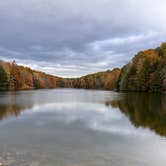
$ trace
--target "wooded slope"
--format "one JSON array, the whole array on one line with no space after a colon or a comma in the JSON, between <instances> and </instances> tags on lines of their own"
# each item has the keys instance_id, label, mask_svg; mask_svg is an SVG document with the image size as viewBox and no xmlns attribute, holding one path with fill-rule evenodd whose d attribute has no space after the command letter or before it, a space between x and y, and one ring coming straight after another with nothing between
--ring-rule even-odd
<instances>
[{"instance_id":1,"label":"wooded slope","mask_svg":"<svg viewBox=\"0 0 166 166\"><path fill-rule=\"evenodd\" d=\"M103 72L96 73L87 75L79 78L63 78L50 75L42 72L36 71L26 67L19 66L15 63L9 63L0 61L0 90L20 90L29 89L52 88L62 87L69 88L75 88L96 89L115 90L124 91L135 91L158 92L166 92L166 43L162 43L161 46L155 49L151 49L139 52L130 62L121 69L117 68Z\"/></svg>"},{"instance_id":2,"label":"wooded slope","mask_svg":"<svg viewBox=\"0 0 166 166\"><path fill-rule=\"evenodd\" d=\"M166 43L163 43L161 46L155 49L151 49L139 52L131 61L131 62L124 66L121 70L121 71L117 84L117 89L121 91L136 91L157 92L165 92L166 90Z\"/></svg>"},{"instance_id":3,"label":"wooded slope","mask_svg":"<svg viewBox=\"0 0 166 166\"><path fill-rule=\"evenodd\" d=\"M50 75L47 74L43 72L35 71L29 68L21 66L19 66L15 63L9 63L1 61L0 62L0 89L1 91L14 90L27 90L31 89L52 88L58 88L62 87L69 88L75 88L96 89L104 89L111 90L115 89L117 80L119 76L120 72L120 69L115 69L111 71L101 72L93 74L78 78L63 78Z\"/></svg>"}]
</instances>

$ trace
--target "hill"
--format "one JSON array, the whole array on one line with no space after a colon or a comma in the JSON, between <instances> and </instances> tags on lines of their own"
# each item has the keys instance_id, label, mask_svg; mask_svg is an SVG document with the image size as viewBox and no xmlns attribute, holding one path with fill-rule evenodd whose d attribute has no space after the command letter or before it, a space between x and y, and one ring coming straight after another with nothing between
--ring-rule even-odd
<instances>
[{"instance_id":1,"label":"hill","mask_svg":"<svg viewBox=\"0 0 166 166\"><path fill-rule=\"evenodd\" d=\"M116 68L112 70L108 70L104 72L100 72L81 77L74 80L73 81L73 87L76 88L93 89L98 89L111 90L115 90L117 81L119 77L120 71L120 69L118 68Z\"/></svg>"},{"instance_id":2,"label":"hill","mask_svg":"<svg viewBox=\"0 0 166 166\"><path fill-rule=\"evenodd\" d=\"M33 70L29 68L17 65L15 62L11 63L0 61L0 91L9 90L26 90L30 89L53 88L57 88L61 87L70 88L98 89L111 90L125 91L162 92L166 92L166 43L162 43L160 47L139 52L134 57L130 62L121 69L117 68L103 72L96 73L87 75L79 78L63 78L55 76L49 75L43 72Z\"/></svg>"},{"instance_id":3,"label":"hill","mask_svg":"<svg viewBox=\"0 0 166 166\"><path fill-rule=\"evenodd\" d=\"M118 79L120 73L120 69L115 69L111 71L101 72L93 74L78 78L73 78L75 79L69 78L63 78L55 76L49 75L43 72L33 70L29 68L22 66L17 65L15 62L11 63L0 61L0 91L15 90L27 90L32 89L53 88L59 88L63 87L68 88L76 88L97 89L103 89L114 90L116 86L116 83Z\"/></svg>"},{"instance_id":4,"label":"hill","mask_svg":"<svg viewBox=\"0 0 166 166\"><path fill-rule=\"evenodd\" d=\"M151 49L139 52L130 62L121 69L121 71L117 84L117 89L120 91L135 91L156 92L165 92L166 90L166 43L162 43L161 46L155 49Z\"/></svg>"},{"instance_id":5,"label":"hill","mask_svg":"<svg viewBox=\"0 0 166 166\"><path fill-rule=\"evenodd\" d=\"M17 65L15 62L11 63L0 61L0 89L1 91L6 90L26 90L31 89L50 88L55 88L58 86L56 85L57 81L61 78L53 76L47 74L43 72L35 71L29 68Z\"/></svg>"}]
</instances>

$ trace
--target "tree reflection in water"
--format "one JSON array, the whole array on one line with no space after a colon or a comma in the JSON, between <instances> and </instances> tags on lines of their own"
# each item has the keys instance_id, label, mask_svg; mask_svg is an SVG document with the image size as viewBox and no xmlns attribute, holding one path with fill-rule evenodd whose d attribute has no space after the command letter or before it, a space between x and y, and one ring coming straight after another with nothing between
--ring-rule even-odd
<instances>
[{"instance_id":1,"label":"tree reflection in water","mask_svg":"<svg viewBox=\"0 0 166 166\"><path fill-rule=\"evenodd\" d=\"M161 136L166 136L166 95L159 94L141 93L124 93L122 99L120 100L114 100L106 102L107 107L109 105L110 105L114 108L119 108L121 112L125 114L129 119L135 127L139 127L148 128L154 131L155 131L155 133L160 135Z\"/></svg>"},{"instance_id":2,"label":"tree reflection in water","mask_svg":"<svg viewBox=\"0 0 166 166\"><path fill-rule=\"evenodd\" d=\"M21 112L25 111L26 110L32 108L30 107L17 105L13 105L7 104L9 105L0 105L0 120L2 120L10 117L13 116L17 117L20 116Z\"/></svg>"},{"instance_id":3,"label":"tree reflection in water","mask_svg":"<svg viewBox=\"0 0 166 166\"><path fill-rule=\"evenodd\" d=\"M154 131L158 134L162 136L166 136L166 95L159 94L141 93L124 93L122 94L117 94L121 96L121 97L117 99L116 98L112 100L105 102L106 107L111 105L112 108L119 108L121 112L125 114L134 126L138 128L139 127L148 128ZM35 104L34 99L30 96L28 96L26 100L23 100L24 97L21 97L21 99L15 95L9 95L4 95L2 98L0 95L0 120L3 120L12 116L18 117L21 113L22 112L31 109Z\"/></svg>"}]
</instances>

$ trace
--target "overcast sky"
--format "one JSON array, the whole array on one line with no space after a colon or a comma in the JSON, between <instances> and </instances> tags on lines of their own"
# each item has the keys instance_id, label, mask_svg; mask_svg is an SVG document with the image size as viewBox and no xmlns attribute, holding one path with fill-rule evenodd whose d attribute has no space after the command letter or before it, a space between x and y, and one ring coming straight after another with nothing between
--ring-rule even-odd
<instances>
[{"instance_id":1,"label":"overcast sky","mask_svg":"<svg viewBox=\"0 0 166 166\"><path fill-rule=\"evenodd\" d=\"M83 0L0 0L0 59L8 61L16 60L17 64L25 65L37 70L44 71L51 74L67 77L74 77L83 75L90 73L111 69L115 67L120 67L127 63L139 50L143 50L149 48L156 47L166 40L166 0Z\"/></svg>"}]
</instances>

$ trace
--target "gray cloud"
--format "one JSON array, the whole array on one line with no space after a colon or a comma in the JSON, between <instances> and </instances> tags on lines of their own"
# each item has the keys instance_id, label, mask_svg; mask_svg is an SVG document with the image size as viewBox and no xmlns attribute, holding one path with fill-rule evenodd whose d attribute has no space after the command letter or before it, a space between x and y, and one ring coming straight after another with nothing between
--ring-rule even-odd
<instances>
[{"instance_id":1,"label":"gray cloud","mask_svg":"<svg viewBox=\"0 0 166 166\"><path fill-rule=\"evenodd\" d=\"M166 2L163 0L154 1L153 3L149 0L145 1L127 0L126 1L120 0L83 0L85 1L77 0L55 0L31 0L27 1L17 0L5 0L0 3L0 59L7 60L12 60L14 59L20 64L26 65L35 69L44 71L53 74L67 77L68 76L74 77L93 72L110 69L114 67L120 67L129 61L131 58L137 51L157 46L165 40L166 30L166 24L165 20L166 10L165 11Z\"/></svg>"}]
</instances>

